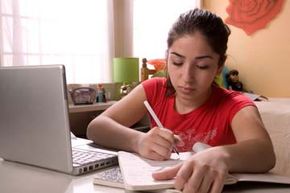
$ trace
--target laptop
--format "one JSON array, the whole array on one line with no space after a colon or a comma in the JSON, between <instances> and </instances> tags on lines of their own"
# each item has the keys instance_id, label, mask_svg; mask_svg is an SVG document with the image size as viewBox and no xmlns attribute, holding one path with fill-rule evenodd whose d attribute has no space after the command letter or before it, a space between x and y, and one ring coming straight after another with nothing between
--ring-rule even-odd
<instances>
[{"instance_id":1,"label":"laptop","mask_svg":"<svg viewBox=\"0 0 290 193\"><path fill-rule=\"evenodd\" d=\"M97 146L91 141L74 137L71 137L71 132L69 123L68 106L68 97L66 84L65 69L64 65L45 65L43 66L26 66L0 67L0 157L6 160L37 166L70 174L74 175L78 175L82 174L117 164L117 152L104 149Z\"/></svg>"}]
</instances>

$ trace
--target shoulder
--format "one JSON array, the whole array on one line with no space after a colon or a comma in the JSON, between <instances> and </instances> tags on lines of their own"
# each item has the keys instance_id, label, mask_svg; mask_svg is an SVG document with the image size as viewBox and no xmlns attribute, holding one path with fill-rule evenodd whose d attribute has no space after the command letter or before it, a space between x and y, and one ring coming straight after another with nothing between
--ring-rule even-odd
<instances>
[{"instance_id":1,"label":"shoulder","mask_svg":"<svg viewBox=\"0 0 290 193\"><path fill-rule=\"evenodd\" d=\"M225 89L220 87L214 86L213 89L214 94L214 98L219 100L223 102L224 103L234 103L232 104L241 103L245 103L251 105L255 105L253 101L246 96L241 92L232 90Z\"/></svg>"},{"instance_id":2,"label":"shoulder","mask_svg":"<svg viewBox=\"0 0 290 193\"><path fill-rule=\"evenodd\" d=\"M230 120L235 116L235 114L246 107L253 106L251 107L256 107L256 106L253 101L246 96L241 93L241 92L230 90L224 89L219 87L215 87L214 89L213 87L213 96L211 102L212 106L215 106L223 116L229 116Z\"/></svg>"},{"instance_id":3,"label":"shoulder","mask_svg":"<svg viewBox=\"0 0 290 193\"><path fill-rule=\"evenodd\" d=\"M161 87L165 86L166 82L166 78L159 77L155 77L155 78L148 79L144 81L141 83L143 86L144 87Z\"/></svg>"},{"instance_id":4,"label":"shoulder","mask_svg":"<svg viewBox=\"0 0 290 193\"><path fill-rule=\"evenodd\" d=\"M162 92L167 89L166 88L165 86L166 84L166 78L156 77L157 78L152 78L144 81L141 83L144 88L144 89L146 93L149 92Z\"/></svg>"},{"instance_id":5,"label":"shoulder","mask_svg":"<svg viewBox=\"0 0 290 193\"><path fill-rule=\"evenodd\" d=\"M165 96L166 90L166 78L158 77L154 78L152 78L144 81L141 83L144 89L146 96L147 100L152 101L153 101L160 97L161 99L163 95L164 96Z\"/></svg>"}]
</instances>

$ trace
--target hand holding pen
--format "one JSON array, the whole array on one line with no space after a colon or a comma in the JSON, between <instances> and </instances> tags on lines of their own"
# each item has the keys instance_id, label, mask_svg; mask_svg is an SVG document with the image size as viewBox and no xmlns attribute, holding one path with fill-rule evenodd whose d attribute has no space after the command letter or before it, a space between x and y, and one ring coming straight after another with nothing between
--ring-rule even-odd
<instances>
[{"instance_id":1,"label":"hand holding pen","mask_svg":"<svg viewBox=\"0 0 290 193\"><path fill-rule=\"evenodd\" d=\"M146 99L144 102L144 104L145 106L152 117L156 123L159 128L164 128L164 127L158 118L150 105ZM173 150L179 157L179 153L176 148L174 144L173 146Z\"/></svg>"}]
</instances>

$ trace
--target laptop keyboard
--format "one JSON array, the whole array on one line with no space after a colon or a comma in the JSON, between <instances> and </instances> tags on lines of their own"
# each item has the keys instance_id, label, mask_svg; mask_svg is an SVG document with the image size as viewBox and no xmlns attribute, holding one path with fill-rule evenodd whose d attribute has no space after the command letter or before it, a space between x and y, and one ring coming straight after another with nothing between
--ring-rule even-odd
<instances>
[{"instance_id":1,"label":"laptop keyboard","mask_svg":"<svg viewBox=\"0 0 290 193\"><path fill-rule=\"evenodd\" d=\"M78 166L86 164L89 164L99 160L109 159L107 158L115 157L115 155L113 155L105 153L93 151L87 151L78 149L74 149L72 150L73 158L73 164L74 166Z\"/></svg>"}]
</instances>

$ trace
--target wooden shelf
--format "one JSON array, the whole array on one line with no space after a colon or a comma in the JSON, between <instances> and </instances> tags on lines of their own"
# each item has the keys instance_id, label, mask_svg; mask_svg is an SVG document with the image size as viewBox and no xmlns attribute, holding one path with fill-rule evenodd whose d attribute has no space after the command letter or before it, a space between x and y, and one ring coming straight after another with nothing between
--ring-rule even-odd
<instances>
[{"instance_id":1,"label":"wooden shelf","mask_svg":"<svg viewBox=\"0 0 290 193\"><path fill-rule=\"evenodd\" d=\"M77 113L84 112L97 111L101 111L105 110L117 102L118 101L109 101L105 103L96 103L88 105L76 105L70 104L69 107L69 113Z\"/></svg>"}]
</instances>

